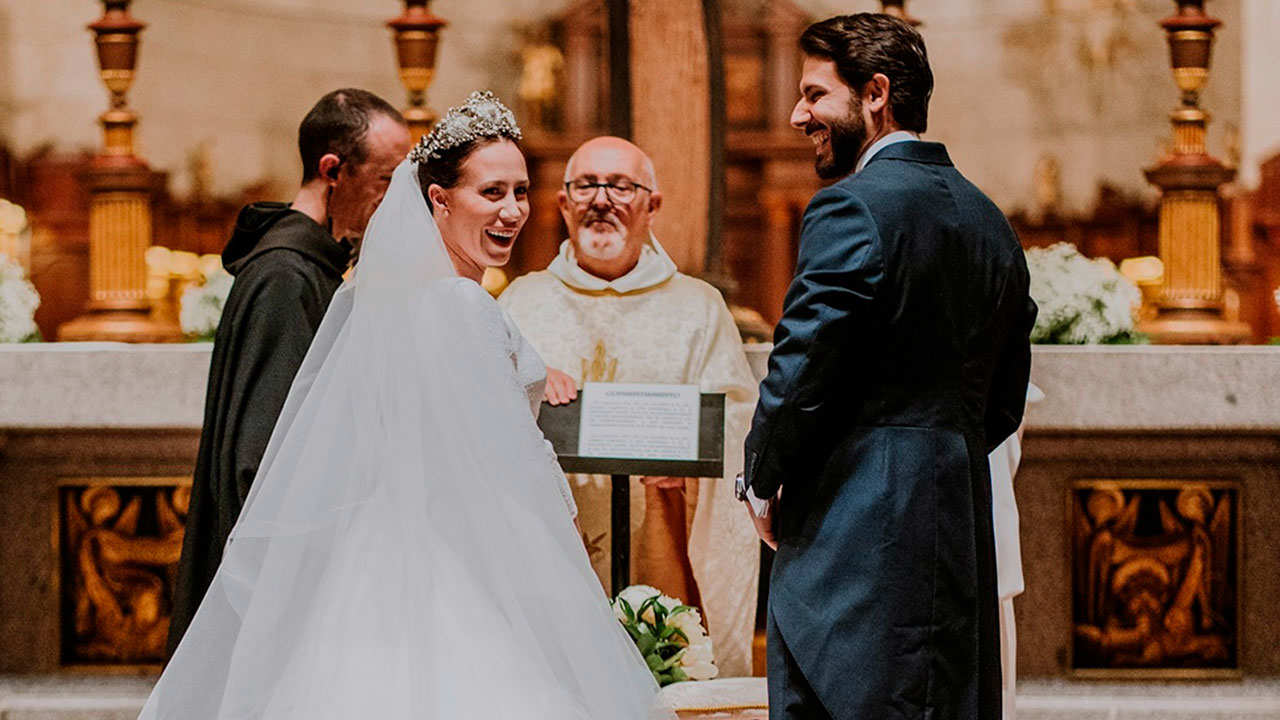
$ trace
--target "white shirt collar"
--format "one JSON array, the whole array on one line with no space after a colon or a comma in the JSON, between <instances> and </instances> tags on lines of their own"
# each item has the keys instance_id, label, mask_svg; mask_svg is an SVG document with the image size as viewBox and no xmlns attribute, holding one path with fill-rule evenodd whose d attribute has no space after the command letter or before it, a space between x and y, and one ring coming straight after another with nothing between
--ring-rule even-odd
<instances>
[{"instance_id":1,"label":"white shirt collar","mask_svg":"<svg viewBox=\"0 0 1280 720\"><path fill-rule=\"evenodd\" d=\"M677 272L677 266L657 240L651 233L634 268L622 277L609 281L592 275L578 265L571 240L563 241L558 255L547 268L550 273L572 288L585 291L598 292L609 290L622 294L648 289L666 282Z\"/></svg>"},{"instance_id":2,"label":"white shirt collar","mask_svg":"<svg viewBox=\"0 0 1280 720\"><path fill-rule=\"evenodd\" d=\"M903 130L898 130L890 133L873 143L862 156L858 159L855 169L855 173L860 172L866 165L879 151L892 144L909 141L919 140L919 135L913 131Z\"/></svg>"}]
</instances>

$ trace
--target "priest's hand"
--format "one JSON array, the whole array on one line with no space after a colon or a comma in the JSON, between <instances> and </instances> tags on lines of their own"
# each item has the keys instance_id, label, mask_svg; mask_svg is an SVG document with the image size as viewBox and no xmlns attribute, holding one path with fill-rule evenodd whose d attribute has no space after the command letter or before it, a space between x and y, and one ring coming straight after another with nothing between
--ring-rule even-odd
<instances>
[{"instance_id":1,"label":"priest's hand","mask_svg":"<svg viewBox=\"0 0 1280 720\"><path fill-rule=\"evenodd\" d=\"M568 404L577 398L578 393L575 381L567 374L557 369L548 366L545 391L545 398L548 403L554 406Z\"/></svg>"},{"instance_id":2,"label":"priest's hand","mask_svg":"<svg viewBox=\"0 0 1280 720\"><path fill-rule=\"evenodd\" d=\"M759 538L772 549L776 551L779 547L775 534L775 520L778 496L763 501L759 515L750 500L742 501L752 521Z\"/></svg>"},{"instance_id":3,"label":"priest's hand","mask_svg":"<svg viewBox=\"0 0 1280 720\"><path fill-rule=\"evenodd\" d=\"M684 489L686 485L686 478L680 477L654 476L644 476L639 479L641 483L646 486L668 489Z\"/></svg>"}]
</instances>

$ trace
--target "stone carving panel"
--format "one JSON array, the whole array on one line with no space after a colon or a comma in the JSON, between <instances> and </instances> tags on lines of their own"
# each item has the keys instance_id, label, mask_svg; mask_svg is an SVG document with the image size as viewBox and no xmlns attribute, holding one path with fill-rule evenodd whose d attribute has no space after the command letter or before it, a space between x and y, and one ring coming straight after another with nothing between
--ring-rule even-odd
<instances>
[{"instance_id":1,"label":"stone carving panel","mask_svg":"<svg viewBox=\"0 0 1280 720\"><path fill-rule=\"evenodd\" d=\"M59 529L62 648L63 665L145 665L162 663L170 618L173 586L190 496L188 478L76 478L59 484Z\"/></svg>"},{"instance_id":2,"label":"stone carving panel","mask_svg":"<svg viewBox=\"0 0 1280 720\"><path fill-rule=\"evenodd\" d=\"M1173 677L1227 675L1238 673L1240 493L1238 484L1222 481L1152 480L1087 480L1075 482L1071 491L1069 536L1072 540L1073 635L1072 671L1087 675L1152 675Z\"/></svg>"}]
</instances>

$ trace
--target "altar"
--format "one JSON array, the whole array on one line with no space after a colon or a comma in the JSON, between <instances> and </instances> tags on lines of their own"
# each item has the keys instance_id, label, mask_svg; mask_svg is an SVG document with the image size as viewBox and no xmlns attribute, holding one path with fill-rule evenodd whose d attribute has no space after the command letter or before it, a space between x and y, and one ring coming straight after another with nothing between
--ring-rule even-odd
<instances>
[{"instance_id":1,"label":"altar","mask_svg":"<svg viewBox=\"0 0 1280 720\"><path fill-rule=\"evenodd\" d=\"M1197 711L1175 717L1277 717L1280 711L1280 576L1275 571L1280 535L1280 348L1263 346L1209 347L1157 346L1095 347L1036 346L1031 377L1047 397L1027 413L1024 462L1016 480L1027 591L1017 599L1021 717L1132 717L1155 702ZM167 625L167 599L198 439L210 346L60 343L0 346L0 675L0 717L8 717L5 702L36 709L54 686L105 698L125 718L160 663L158 639ZM1175 623L1186 596L1198 597L1199 621L1189 629ZM1133 625L1116 598L1128 598L1157 622ZM763 372L768 346L746 345L756 373ZM1190 552L1199 553L1205 573L1183 573Z\"/></svg>"}]
</instances>

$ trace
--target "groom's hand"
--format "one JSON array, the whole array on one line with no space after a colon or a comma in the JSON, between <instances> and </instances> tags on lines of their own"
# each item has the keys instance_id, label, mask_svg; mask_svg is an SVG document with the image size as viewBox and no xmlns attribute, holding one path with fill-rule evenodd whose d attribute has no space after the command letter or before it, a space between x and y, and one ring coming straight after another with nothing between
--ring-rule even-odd
<instances>
[{"instance_id":1,"label":"groom's hand","mask_svg":"<svg viewBox=\"0 0 1280 720\"><path fill-rule=\"evenodd\" d=\"M545 398L548 403L554 406L568 404L577 398L578 392L574 380L567 374L557 369L548 367L545 391Z\"/></svg>"},{"instance_id":2,"label":"groom's hand","mask_svg":"<svg viewBox=\"0 0 1280 720\"><path fill-rule=\"evenodd\" d=\"M743 503L752 521L759 538L772 549L776 551L779 547L775 534L775 518L778 499L776 495L765 502L758 515L750 500L744 500Z\"/></svg>"}]
</instances>

